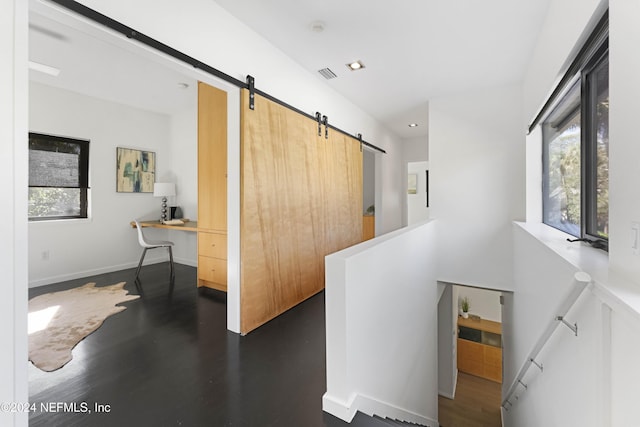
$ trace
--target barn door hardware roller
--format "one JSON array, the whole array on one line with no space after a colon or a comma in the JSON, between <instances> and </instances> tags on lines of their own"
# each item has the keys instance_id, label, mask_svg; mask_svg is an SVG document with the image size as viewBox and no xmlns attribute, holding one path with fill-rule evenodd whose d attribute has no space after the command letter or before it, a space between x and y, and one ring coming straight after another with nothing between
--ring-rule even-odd
<instances>
[{"instance_id":1,"label":"barn door hardware roller","mask_svg":"<svg viewBox=\"0 0 640 427\"><path fill-rule=\"evenodd\" d=\"M323 115L322 118L322 123L325 127L325 139L328 139L328 117L325 115Z\"/></svg>"},{"instance_id":2,"label":"barn door hardware roller","mask_svg":"<svg viewBox=\"0 0 640 427\"><path fill-rule=\"evenodd\" d=\"M322 116L320 112L316 112L315 115L316 120L318 125L318 136L321 136L322 134Z\"/></svg>"},{"instance_id":3,"label":"barn door hardware roller","mask_svg":"<svg viewBox=\"0 0 640 427\"><path fill-rule=\"evenodd\" d=\"M255 79L251 75L247 75L246 80L249 92L249 108L252 110L256 109L255 108Z\"/></svg>"},{"instance_id":4,"label":"barn door hardware roller","mask_svg":"<svg viewBox=\"0 0 640 427\"><path fill-rule=\"evenodd\" d=\"M363 150L363 144L362 135L363 134L359 133L357 134L357 138L360 144L360 152L364 151Z\"/></svg>"}]
</instances>

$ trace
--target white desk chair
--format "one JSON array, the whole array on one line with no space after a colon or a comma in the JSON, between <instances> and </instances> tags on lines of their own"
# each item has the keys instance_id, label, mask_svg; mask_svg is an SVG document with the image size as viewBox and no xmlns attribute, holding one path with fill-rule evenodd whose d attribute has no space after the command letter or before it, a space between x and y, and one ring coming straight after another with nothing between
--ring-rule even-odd
<instances>
[{"instance_id":1,"label":"white desk chair","mask_svg":"<svg viewBox=\"0 0 640 427\"><path fill-rule=\"evenodd\" d=\"M174 244L173 242L167 241L150 240L146 239L143 233L141 225L136 218L135 223L137 230L139 243L143 248L143 252L140 259L135 275L134 281L138 281L138 276L145 256L148 249L152 249L165 247L168 248L170 260L170 269L171 279L175 278L174 277L174 265L172 253L172 247Z\"/></svg>"}]
</instances>

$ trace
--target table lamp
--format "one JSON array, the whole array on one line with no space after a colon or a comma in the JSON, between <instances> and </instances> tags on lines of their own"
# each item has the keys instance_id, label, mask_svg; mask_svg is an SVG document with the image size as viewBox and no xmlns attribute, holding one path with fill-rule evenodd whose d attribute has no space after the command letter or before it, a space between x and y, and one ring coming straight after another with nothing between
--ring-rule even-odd
<instances>
[{"instance_id":1,"label":"table lamp","mask_svg":"<svg viewBox=\"0 0 640 427\"><path fill-rule=\"evenodd\" d=\"M162 222L166 221L167 217L167 196L175 196L175 183L167 183L155 182L154 185L154 197L162 197L161 214L161 220Z\"/></svg>"}]
</instances>

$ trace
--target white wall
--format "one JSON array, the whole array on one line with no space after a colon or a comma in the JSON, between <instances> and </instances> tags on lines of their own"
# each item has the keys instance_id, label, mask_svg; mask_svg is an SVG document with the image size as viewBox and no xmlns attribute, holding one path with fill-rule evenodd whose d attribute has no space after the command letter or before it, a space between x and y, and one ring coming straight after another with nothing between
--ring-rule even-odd
<instances>
[{"instance_id":1,"label":"white wall","mask_svg":"<svg viewBox=\"0 0 640 427\"><path fill-rule=\"evenodd\" d=\"M496 289L511 289L511 220L524 218L524 135L520 123L522 103L521 89L517 86L509 86L435 99L430 102L429 125L430 217L439 221L439 280Z\"/></svg>"},{"instance_id":2,"label":"white wall","mask_svg":"<svg viewBox=\"0 0 640 427\"><path fill-rule=\"evenodd\" d=\"M327 391L323 397L323 410L350 422L356 411L402 420L433 425L437 419L438 368L437 355L438 288L435 278L435 227L433 222L427 222L380 236L326 257Z\"/></svg>"},{"instance_id":3,"label":"white wall","mask_svg":"<svg viewBox=\"0 0 640 427\"><path fill-rule=\"evenodd\" d=\"M185 175L172 171L171 121L169 116L140 110L36 83L30 83L29 131L90 140L90 219L84 220L42 221L29 223L29 280L31 285L41 285L136 266L141 252L136 233L128 224L135 218L155 218L159 216L160 201L150 193L117 193L115 172L116 146L155 151L157 180L170 179L180 175L183 183L179 188L197 187L197 182L188 169ZM152 251L148 254L149 262L168 259L166 252ZM176 197L193 207L193 195L186 192ZM190 151L195 151L195 140L182 138L180 147L191 146ZM148 234L166 238L167 232L163 230L144 230ZM49 258L44 260L41 254L45 251L49 251ZM180 251L186 251L186 245L178 244ZM193 248L191 262L196 262ZM189 245L195 247L195 239Z\"/></svg>"},{"instance_id":4,"label":"white wall","mask_svg":"<svg viewBox=\"0 0 640 427\"><path fill-rule=\"evenodd\" d=\"M0 0L0 50L2 57L0 64L0 146L0 177L3 183L1 194L4 206L3 220L0 225L0 270L4 277L2 297L0 301L0 335L2 339L0 354L0 402L28 402L27 365L27 283L28 279L27 262L27 215L28 157L27 122L28 62L26 48L28 38L27 27L27 3L19 0ZM2 410L0 414L0 424L4 426L27 426L27 412L16 413Z\"/></svg>"},{"instance_id":5,"label":"white wall","mask_svg":"<svg viewBox=\"0 0 640 427\"><path fill-rule=\"evenodd\" d=\"M543 373L534 366L529 367L523 381L529 388L518 387L518 399L510 399L512 405L504 413L506 426L574 425L626 427L636 425L640 412L635 398L640 392L640 368L633 357L640 352L640 344L637 337L640 332L640 296L634 285L607 273L607 264L599 250L586 246L577 247L560 238L561 232L539 224L515 224L514 229L514 249L516 262L514 268L514 294L507 295L503 323L504 367L504 387L509 387L545 328L560 313L559 306L575 286L572 277L576 271L584 271L591 275L595 283L584 291L574 306L564 317L569 323L578 325L578 336L559 322L555 332L535 360L544 365Z\"/></svg>"},{"instance_id":6,"label":"white wall","mask_svg":"<svg viewBox=\"0 0 640 427\"><path fill-rule=\"evenodd\" d=\"M439 283L438 285L444 288L438 303L438 394L447 398L454 399L457 381L457 323L458 311L453 309L455 305L454 294L454 289L459 288L448 284L443 284Z\"/></svg>"},{"instance_id":7,"label":"white wall","mask_svg":"<svg viewBox=\"0 0 640 427\"><path fill-rule=\"evenodd\" d=\"M428 169L428 136L423 136L405 139L402 142L403 162L403 166L405 173L409 173L410 164L414 164L412 168L416 169L418 167L413 163L423 162L427 162L427 166L423 169ZM403 206L403 224L404 226L423 221L428 218L428 210L425 211L426 207L421 209L419 200L421 196L419 192L417 195L407 195L406 190L406 178L404 178L404 194L405 200ZM424 172L423 171L419 182L423 182Z\"/></svg>"},{"instance_id":8,"label":"white wall","mask_svg":"<svg viewBox=\"0 0 640 427\"><path fill-rule=\"evenodd\" d=\"M171 161L168 175L171 182L176 182L176 196L173 204L181 207L184 217L193 220L197 220L197 162L197 91L195 82L189 88L192 98L190 108L171 116L169 121L170 129L170 142L168 147ZM168 240L175 242L173 250L176 261L186 264L195 266L197 258L197 234L174 230L167 232Z\"/></svg>"},{"instance_id":9,"label":"white wall","mask_svg":"<svg viewBox=\"0 0 640 427\"><path fill-rule=\"evenodd\" d=\"M633 318L620 312L614 312L611 319L611 353L608 360L604 361L609 363L609 370L603 374L610 374L610 395L604 396L606 405L610 405L611 425L617 427L621 427L638 425L640 418L640 405L638 405L637 397L640 392L640 368L638 367L637 356L640 352L640 346L637 338L640 334L640 323L637 318Z\"/></svg>"},{"instance_id":10,"label":"white wall","mask_svg":"<svg viewBox=\"0 0 640 427\"><path fill-rule=\"evenodd\" d=\"M640 287L640 256L633 254L631 247L632 234L631 229L632 222L640 222L640 198L636 183L640 182L640 145L637 138L638 130L638 111L640 111L640 82L637 76L640 71L640 57L637 53L637 47L640 42L640 29L637 24L637 19L640 14L640 3L636 0L610 0L610 97L611 101L610 114L610 179L609 202L610 238L609 253L611 270L626 277Z\"/></svg>"},{"instance_id":11,"label":"white wall","mask_svg":"<svg viewBox=\"0 0 640 427\"><path fill-rule=\"evenodd\" d=\"M560 324L546 345L537 357L537 363L543 364L544 369L542 373L536 366L531 366L522 381L528 388L518 387L518 399L512 398L509 411L505 411L505 426L536 427L543 425L554 426L579 426L601 427L607 425L601 417L602 408L606 405L600 394L602 390L602 367L599 362L601 348L599 339L602 334L601 303L589 291L585 291L574 307L565 317L571 323L577 323L579 332L577 337L570 329ZM514 338L518 347L531 343L529 339L522 339L519 335L526 332L516 326L518 333ZM553 317L536 318L539 325L545 326ZM515 309L514 314L514 322L526 315ZM532 274L542 266L531 264L528 273ZM554 281L553 285L566 288L566 284ZM523 286L531 286L537 280L531 280ZM542 308L542 305L530 304L537 308ZM545 268L554 268L547 264ZM634 424L623 424L629 426Z\"/></svg>"},{"instance_id":12,"label":"white wall","mask_svg":"<svg viewBox=\"0 0 640 427\"><path fill-rule=\"evenodd\" d=\"M557 309L570 292L573 281L573 275L577 269L531 235L515 224L513 231L514 235L514 297L506 300L514 317L504 317L503 322L503 335L505 343L503 379L503 383L507 388L515 377L538 338L557 313Z\"/></svg>"},{"instance_id":13,"label":"white wall","mask_svg":"<svg viewBox=\"0 0 640 427\"><path fill-rule=\"evenodd\" d=\"M428 154L428 136L423 136L405 139L402 142L402 146L404 162L421 161L429 161Z\"/></svg>"},{"instance_id":14,"label":"white wall","mask_svg":"<svg viewBox=\"0 0 640 427\"><path fill-rule=\"evenodd\" d=\"M460 309L460 305L463 298L468 297L470 302L470 314L477 315L484 319L498 322L502 322L502 313L500 301L501 292L483 289L461 286L456 286L458 289L458 295L457 308Z\"/></svg>"}]
</instances>

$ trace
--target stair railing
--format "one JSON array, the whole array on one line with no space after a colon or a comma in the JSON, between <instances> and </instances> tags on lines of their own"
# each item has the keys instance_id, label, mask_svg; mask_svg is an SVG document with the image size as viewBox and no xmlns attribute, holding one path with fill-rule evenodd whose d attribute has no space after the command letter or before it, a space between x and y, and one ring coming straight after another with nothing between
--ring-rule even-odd
<instances>
[{"instance_id":1,"label":"stair railing","mask_svg":"<svg viewBox=\"0 0 640 427\"><path fill-rule=\"evenodd\" d=\"M574 275L574 285L570 293L558 308L556 316L551 320L531 351L508 390L502 403L502 407L508 411L513 405L511 401L512 397L518 398L517 391L520 388L527 391L527 385L523 381L524 377L531 365L535 365L543 373L543 364L536 361L537 356L544 347L559 325L563 324L573 331L576 336L578 335L578 327L577 323L571 324L565 318L566 315L576 302L582 293L592 282L590 275L584 272L576 272Z\"/></svg>"}]
</instances>

